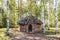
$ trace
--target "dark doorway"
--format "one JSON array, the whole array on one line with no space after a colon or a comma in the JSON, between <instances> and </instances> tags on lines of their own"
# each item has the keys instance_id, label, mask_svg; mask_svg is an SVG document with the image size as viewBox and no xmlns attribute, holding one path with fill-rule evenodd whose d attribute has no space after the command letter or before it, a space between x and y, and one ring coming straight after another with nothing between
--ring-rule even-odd
<instances>
[{"instance_id":1,"label":"dark doorway","mask_svg":"<svg viewBox=\"0 0 60 40\"><path fill-rule=\"evenodd\" d=\"M30 24L28 28L28 31L31 32L32 32L32 25Z\"/></svg>"}]
</instances>

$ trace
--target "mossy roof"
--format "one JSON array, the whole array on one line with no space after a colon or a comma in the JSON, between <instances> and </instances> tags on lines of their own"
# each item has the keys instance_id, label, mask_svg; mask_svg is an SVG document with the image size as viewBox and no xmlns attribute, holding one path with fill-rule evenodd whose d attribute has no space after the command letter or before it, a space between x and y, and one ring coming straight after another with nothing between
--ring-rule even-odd
<instances>
[{"instance_id":1,"label":"mossy roof","mask_svg":"<svg viewBox=\"0 0 60 40\"><path fill-rule=\"evenodd\" d=\"M31 23L29 24L41 24L39 25L43 24L41 20L37 20L39 19L37 18L36 17L31 15L32 16L27 16L23 19L19 20L18 23L19 24L23 25Z\"/></svg>"}]
</instances>

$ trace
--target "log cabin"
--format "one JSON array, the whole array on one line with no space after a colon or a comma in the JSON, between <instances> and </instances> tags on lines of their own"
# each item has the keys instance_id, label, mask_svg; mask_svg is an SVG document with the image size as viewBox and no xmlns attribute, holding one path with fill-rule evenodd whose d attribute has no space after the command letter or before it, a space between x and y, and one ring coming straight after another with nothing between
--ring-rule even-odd
<instances>
[{"instance_id":1,"label":"log cabin","mask_svg":"<svg viewBox=\"0 0 60 40\"><path fill-rule=\"evenodd\" d=\"M25 18L18 21L18 24L20 28L21 33L22 32L26 32L31 33L40 32L41 27L42 29L42 24L43 24L41 20L40 20L34 16L30 15L31 16L26 16Z\"/></svg>"}]
</instances>

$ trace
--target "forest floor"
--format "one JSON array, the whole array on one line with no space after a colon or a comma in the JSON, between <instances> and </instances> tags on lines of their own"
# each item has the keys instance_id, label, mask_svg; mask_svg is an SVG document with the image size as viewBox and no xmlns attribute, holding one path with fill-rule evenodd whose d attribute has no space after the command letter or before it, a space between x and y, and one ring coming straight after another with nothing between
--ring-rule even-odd
<instances>
[{"instance_id":1,"label":"forest floor","mask_svg":"<svg viewBox=\"0 0 60 40\"><path fill-rule=\"evenodd\" d=\"M47 36L47 34L39 33L27 33L21 32L17 30L13 30L15 31L12 31L14 35L12 36L11 36L11 40L60 40L60 35L59 37L60 34L55 34L54 32L54 36ZM11 35L13 34L9 34Z\"/></svg>"},{"instance_id":2,"label":"forest floor","mask_svg":"<svg viewBox=\"0 0 60 40\"><path fill-rule=\"evenodd\" d=\"M1 28L0 31L0 40L60 40L60 33L58 33L57 34L53 31L55 30L50 30L44 34L42 33L36 33L30 34L18 31L19 30L13 29L11 27L9 36L6 36L5 31L6 33L6 28ZM59 31L60 32L60 28Z\"/></svg>"}]
</instances>

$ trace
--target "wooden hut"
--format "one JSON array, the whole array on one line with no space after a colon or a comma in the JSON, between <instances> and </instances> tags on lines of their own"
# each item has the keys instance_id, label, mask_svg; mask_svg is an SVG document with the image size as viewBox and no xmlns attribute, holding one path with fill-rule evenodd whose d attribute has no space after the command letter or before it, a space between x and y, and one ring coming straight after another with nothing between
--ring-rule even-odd
<instances>
[{"instance_id":1,"label":"wooden hut","mask_svg":"<svg viewBox=\"0 0 60 40\"><path fill-rule=\"evenodd\" d=\"M42 24L43 24L41 20L39 20L34 16L31 15L26 17L25 18L18 21L18 23L20 27L20 31L23 32L33 33L36 32L40 32L41 27L42 29Z\"/></svg>"}]
</instances>

